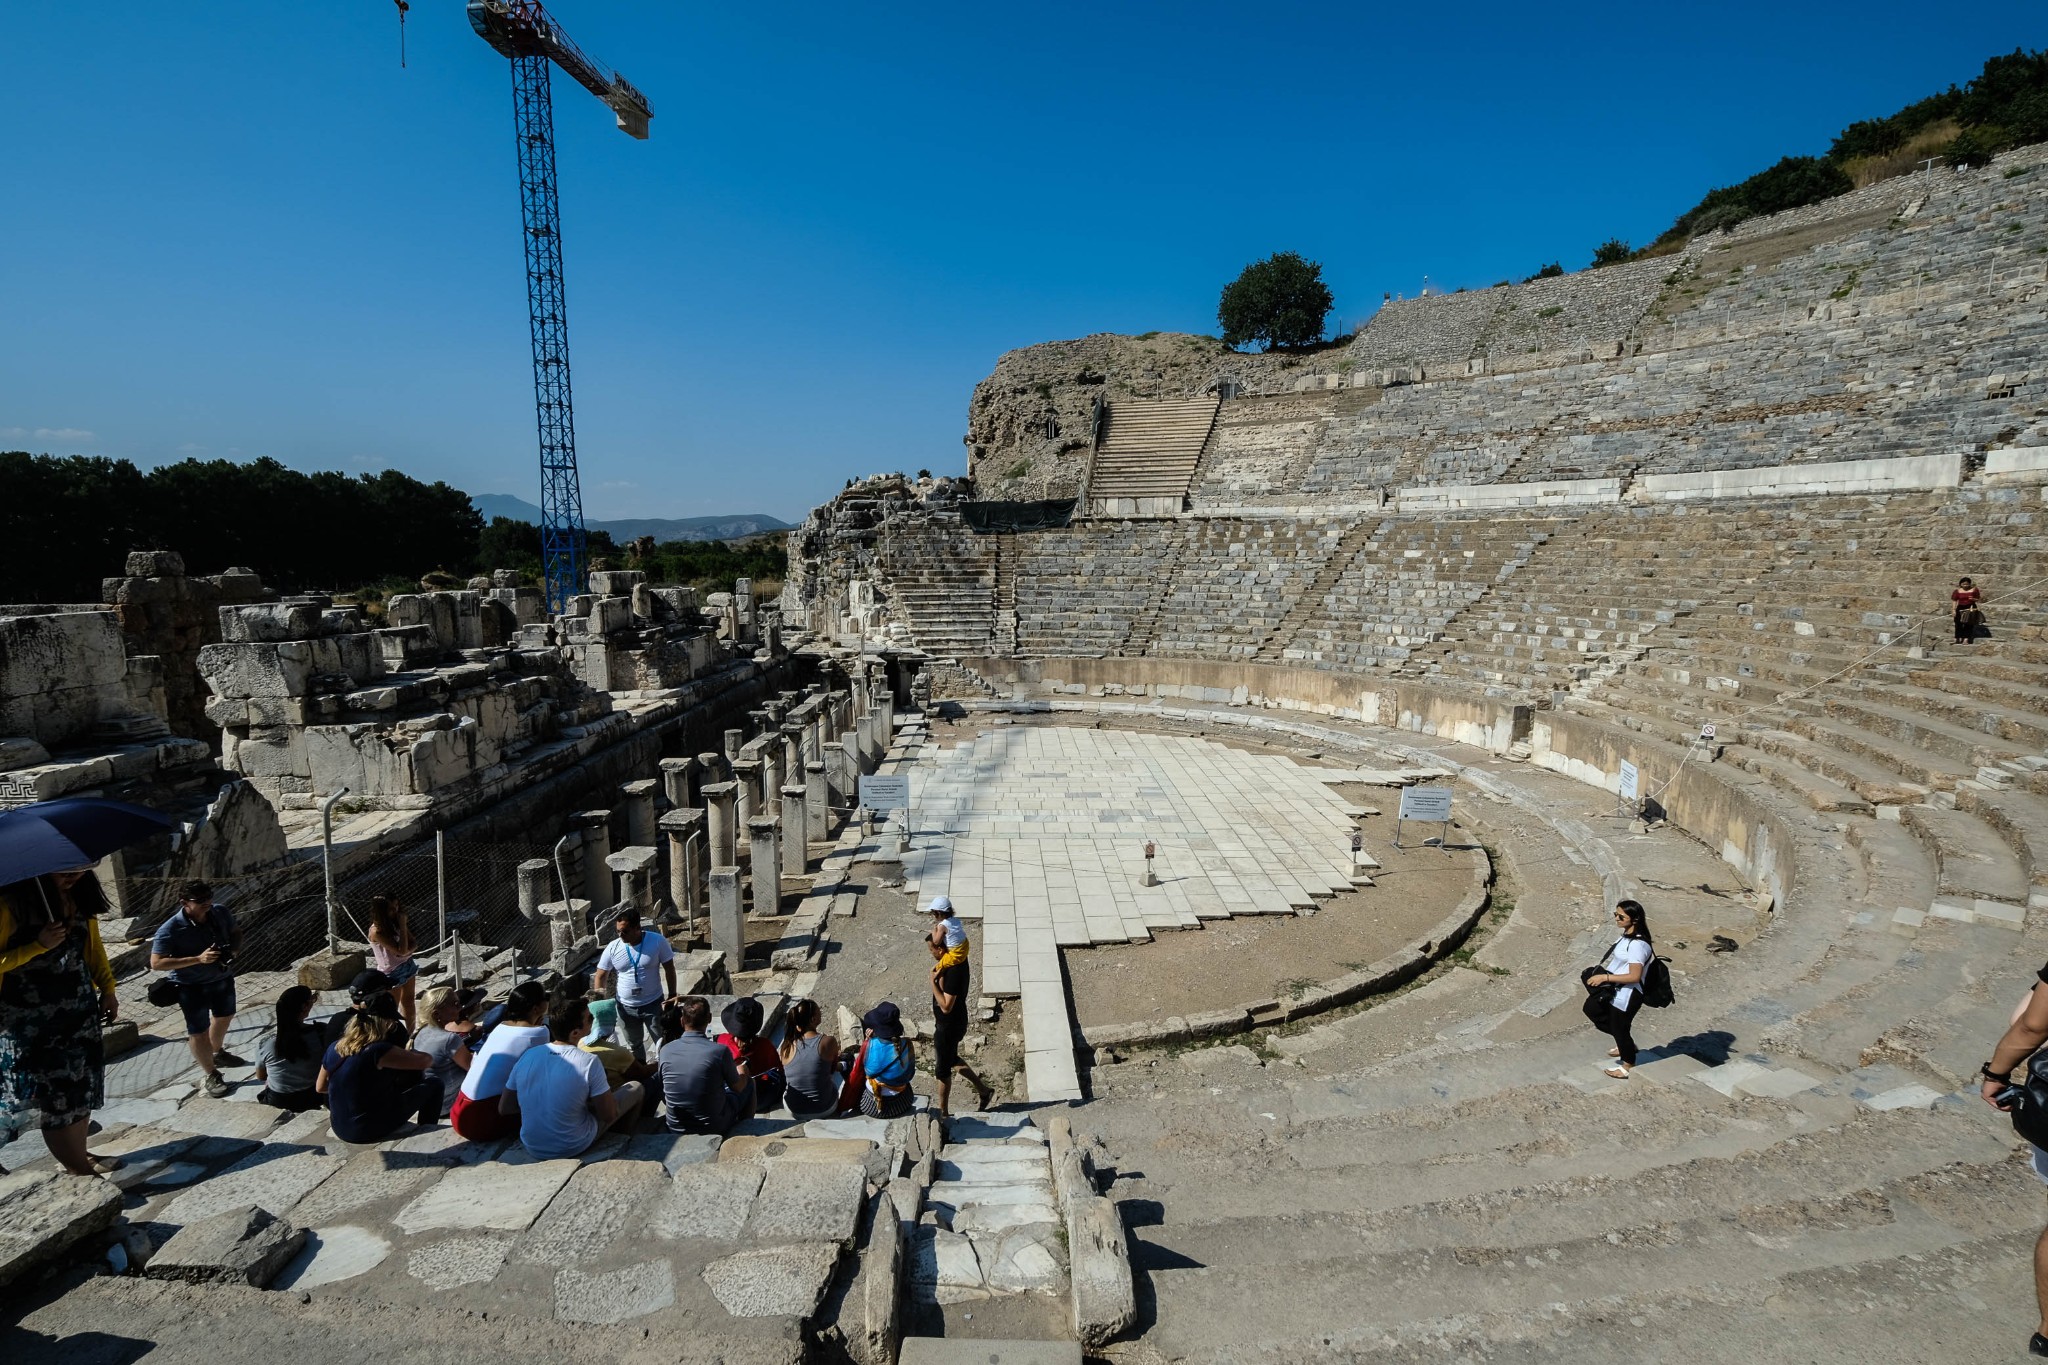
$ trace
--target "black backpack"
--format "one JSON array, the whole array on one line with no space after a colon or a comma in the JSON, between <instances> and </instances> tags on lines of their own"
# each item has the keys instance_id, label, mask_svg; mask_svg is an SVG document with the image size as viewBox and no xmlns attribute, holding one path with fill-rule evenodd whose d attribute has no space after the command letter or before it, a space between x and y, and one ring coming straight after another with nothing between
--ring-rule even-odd
<instances>
[{"instance_id":1,"label":"black backpack","mask_svg":"<svg viewBox=\"0 0 2048 1365\"><path fill-rule=\"evenodd\" d=\"M1641 979L1641 986L1644 1005L1651 1008L1665 1008L1675 1003L1668 958L1654 956L1645 967Z\"/></svg>"}]
</instances>

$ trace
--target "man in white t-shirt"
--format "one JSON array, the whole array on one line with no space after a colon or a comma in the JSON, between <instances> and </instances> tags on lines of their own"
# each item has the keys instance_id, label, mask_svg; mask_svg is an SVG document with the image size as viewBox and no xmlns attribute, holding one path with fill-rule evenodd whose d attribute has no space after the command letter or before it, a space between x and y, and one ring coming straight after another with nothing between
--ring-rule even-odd
<instances>
[{"instance_id":1,"label":"man in white t-shirt","mask_svg":"<svg viewBox=\"0 0 2048 1365\"><path fill-rule=\"evenodd\" d=\"M532 1156L545 1160L580 1156L606 1130L618 1125L629 1129L643 1102L644 1086L632 1081L613 1089L598 1058L576 1046L591 1028L591 1015L586 1000L577 996L560 998L551 1005L548 1017L549 1042L522 1053L506 1080L499 1107L502 1115L518 1121L520 1141Z\"/></svg>"},{"instance_id":2,"label":"man in white t-shirt","mask_svg":"<svg viewBox=\"0 0 2048 1365\"><path fill-rule=\"evenodd\" d=\"M643 928L638 911L622 907L615 919L617 937L606 946L599 958L593 977L596 992L616 994L624 1036L636 1062L646 1062L644 1040L647 1026L657 1019L663 1001L678 994L673 948L662 935ZM661 989L664 973L667 991Z\"/></svg>"}]
</instances>

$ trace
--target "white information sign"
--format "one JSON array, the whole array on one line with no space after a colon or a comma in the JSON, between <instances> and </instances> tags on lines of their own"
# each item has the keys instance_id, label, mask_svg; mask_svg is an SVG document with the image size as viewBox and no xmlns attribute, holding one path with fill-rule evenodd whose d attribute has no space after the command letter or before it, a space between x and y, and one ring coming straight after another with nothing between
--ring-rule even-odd
<instances>
[{"instance_id":1,"label":"white information sign","mask_svg":"<svg viewBox=\"0 0 2048 1365\"><path fill-rule=\"evenodd\" d=\"M1451 789L1438 787L1409 787L1402 790L1398 819L1413 819L1426 822L1446 822L1450 819L1453 793Z\"/></svg>"},{"instance_id":2,"label":"white information sign","mask_svg":"<svg viewBox=\"0 0 2048 1365\"><path fill-rule=\"evenodd\" d=\"M1703 741L1711 740L1715 738L1716 734L1716 729L1714 723L1703 723L1700 730L1700 734L1699 738Z\"/></svg>"},{"instance_id":3,"label":"white information sign","mask_svg":"<svg viewBox=\"0 0 2048 1365\"><path fill-rule=\"evenodd\" d=\"M910 777L906 774L877 775L862 775L859 779L859 804L870 811L907 810L910 805Z\"/></svg>"},{"instance_id":4,"label":"white information sign","mask_svg":"<svg viewBox=\"0 0 2048 1365\"><path fill-rule=\"evenodd\" d=\"M1624 761L1620 764L1619 787L1619 796L1625 800L1633 800L1637 798L1639 777L1637 768L1630 762Z\"/></svg>"}]
</instances>

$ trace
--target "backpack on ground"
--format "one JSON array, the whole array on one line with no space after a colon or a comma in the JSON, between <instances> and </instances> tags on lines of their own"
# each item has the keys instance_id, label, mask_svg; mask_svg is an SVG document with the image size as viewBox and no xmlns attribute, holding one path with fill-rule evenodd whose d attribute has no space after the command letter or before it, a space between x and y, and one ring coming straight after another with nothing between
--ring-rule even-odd
<instances>
[{"instance_id":1,"label":"backpack on ground","mask_svg":"<svg viewBox=\"0 0 2048 1365\"><path fill-rule=\"evenodd\" d=\"M1644 1005L1651 1008L1663 1008L1671 1006L1675 1001L1668 958L1653 956L1649 963L1645 965L1642 975L1641 984Z\"/></svg>"}]
</instances>

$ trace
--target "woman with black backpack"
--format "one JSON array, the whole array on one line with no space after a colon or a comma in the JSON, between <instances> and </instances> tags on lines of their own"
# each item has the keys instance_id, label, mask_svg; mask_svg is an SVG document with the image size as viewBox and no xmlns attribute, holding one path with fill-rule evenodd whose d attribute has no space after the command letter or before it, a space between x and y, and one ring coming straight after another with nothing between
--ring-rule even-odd
<instances>
[{"instance_id":1,"label":"woman with black backpack","mask_svg":"<svg viewBox=\"0 0 2048 1365\"><path fill-rule=\"evenodd\" d=\"M1613 1037L1616 1045L1607 1055L1618 1060L1605 1069L1605 1074L1616 1079L1627 1079L1639 1053L1631 1032L1632 1022L1644 1002L1643 977L1655 955L1644 906L1633 900L1622 900L1615 906L1614 917L1621 934L1603 962L1584 971L1581 976L1589 994L1582 1010L1596 1029Z\"/></svg>"}]
</instances>

